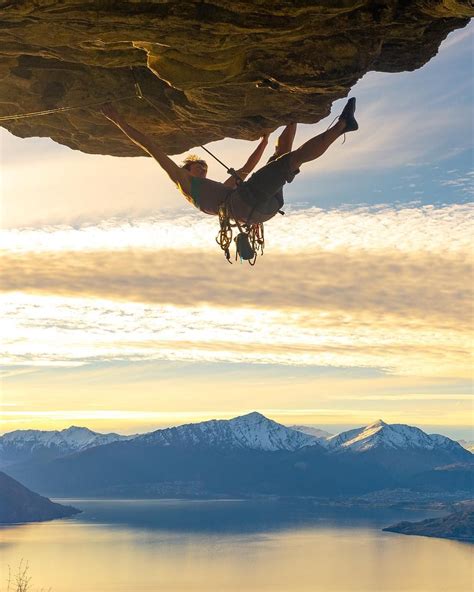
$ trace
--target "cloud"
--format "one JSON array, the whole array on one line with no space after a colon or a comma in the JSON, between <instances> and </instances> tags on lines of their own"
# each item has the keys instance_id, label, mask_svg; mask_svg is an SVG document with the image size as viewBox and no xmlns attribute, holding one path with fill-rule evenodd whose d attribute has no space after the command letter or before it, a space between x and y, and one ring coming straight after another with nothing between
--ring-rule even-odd
<instances>
[{"instance_id":1,"label":"cloud","mask_svg":"<svg viewBox=\"0 0 474 592\"><path fill-rule=\"evenodd\" d=\"M6 364L50 366L84 364L100 361L126 361L140 362L158 360L201 362L223 362L245 364L276 364L280 365L378 368L391 373L425 376L470 376L469 353L471 336L460 327L436 326L412 319L409 323L400 318L351 314L338 315L322 310L299 312L294 310L240 309L207 306L183 307L135 304L74 298L32 297L23 296L12 301L2 298L2 306L10 321L4 328L3 359Z\"/></svg>"},{"instance_id":2,"label":"cloud","mask_svg":"<svg viewBox=\"0 0 474 592\"><path fill-rule=\"evenodd\" d=\"M338 251L296 255L280 254L262 259L256 272L246 266L231 268L218 254L200 253L184 254L181 250L143 251L126 251L73 253L69 252L3 256L1 289L6 292L20 292L67 296L179 306L214 306L227 307L232 302L235 307L256 307L264 309L296 308L325 310L339 313L405 316L445 323L462 323L470 301L470 290L462 285L472 269L467 258L440 257L426 253L413 255L386 252L380 255L364 251L348 253Z\"/></svg>"},{"instance_id":3,"label":"cloud","mask_svg":"<svg viewBox=\"0 0 474 592\"><path fill-rule=\"evenodd\" d=\"M469 271L467 263L434 257L391 258L366 254L346 256L342 253L325 253L301 258L282 255L267 267L262 265L257 274L246 267L236 267L234 273L223 260L221 270L216 268L215 257L205 253L182 260L182 253L166 252L158 253L84 253L7 258L3 276L2 309L5 315L2 329L5 364L76 364L107 360L176 360L376 368L401 374L464 376L469 374L470 333L465 321L470 292L459 288Z\"/></svg>"},{"instance_id":4,"label":"cloud","mask_svg":"<svg viewBox=\"0 0 474 592\"><path fill-rule=\"evenodd\" d=\"M445 187L449 187L454 188L463 193L470 195L474 195L474 181L472 172L468 172L463 176L457 176L451 179L445 179L440 181L440 184Z\"/></svg>"},{"instance_id":5,"label":"cloud","mask_svg":"<svg viewBox=\"0 0 474 592\"><path fill-rule=\"evenodd\" d=\"M73 365L105 360L176 360L371 368L402 374L464 376L468 373L469 329L465 319L471 303L471 290L465 279L472 273L471 236L473 207L468 204L442 207L363 207L324 211L314 208L290 213L266 225L267 251L255 268L240 264L228 265L214 241L217 230L216 219L192 211L174 218L170 213L134 221L112 218L100 224L11 230L0 232L2 309L5 315L2 326L4 358L8 364Z\"/></svg>"},{"instance_id":6,"label":"cloud","mask_svg":"<svg viewBox=\"0 0 474 592\"><path fill-rule=\"evenodd\" d=\"M1 269L3 356L8 364L71 365L106 360L176 360L371 368L400 373L466 376L471 333L465 319L471 303L471 290L465 279L472 273L471 238L472 207L458 205L441 208L362 208L328 211L310 209L276 221L268 232L268 251L254 269L237 263L230 267L214 243L215 224L197 214L171 220L163 216L134 223L114 219L97 226L46 228L39 230L6 231L0 236L3 250Z\"/></svg>"},{"instance_id":7,"label":"cloud","mask_svg":"<svg viewBox=\"0 0 474 592\"><path fill-rule=\"evenodd\" d=\"M338 141L320 158L303 166L302 171L303 175L331 175L337 172L349 172L359 170L390 169L405 166L409 163L420 163L434 159L439 160L458 153L469 148L471 139L469 128L466 123L470 118L470 105L458 105L455 111L446 109L446 102L435 104L435 100L425 98L423 90L411 91L409 97L385 89L384 99L370 99L365 103L360 99L356 115L361 127L357 133L348 135L345 145ZM318 132L305 126L301 129L296 146ZM326 121L321 122L323 132ZM300 177L294 182L298 184ZM431 124L434 120L436 125Z\"/></svg>"},{"instance_id":8,"label":"cloud","mask_svg":"<svg viewBox=\"0 0 474 592\"><path fill-rule=\"evenodd\" d=\"M296 253L321 251L356 250L375 252L390 250L405 252L455 253L470 252L472 215L474 210L473 204L460 204L443 207L417 206L394 207L387 204L370 207L346 207L327 211L316 208L294 210L288 208L286 217L277 216L266 224L266 238L269 251L279 253ZM23 228L0 231L0 249L7 253L18 253L110 251L130 249L159 251L168 249L190 253L206 251L216 253L217 218L190 209L183 211L164 212L142 219L116 217L105 220L98 225L86 224L55 226L51 225L38 228Z\"/></svg>"}]
</instances>

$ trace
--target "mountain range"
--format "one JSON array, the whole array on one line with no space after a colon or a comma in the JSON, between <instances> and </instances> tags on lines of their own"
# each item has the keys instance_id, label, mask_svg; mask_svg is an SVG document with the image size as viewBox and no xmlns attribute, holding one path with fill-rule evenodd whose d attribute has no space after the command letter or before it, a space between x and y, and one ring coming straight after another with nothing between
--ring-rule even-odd
<instances>
[{"instance_id":1,"label":"mountain range","mask_svg":"<svg viewBox=\"0 0 474 592\"><path fill-rule=\"evenodd\" d=\"M436 487L447 488L453 482L472 488L472 454L454 441L444 436L427 434L418 428L400 424L387 424L381 420L371 425L332 436L284 426L254 412L228 420L213 420L158 430L137 436L123 437L116 434L96 434L85 428L70 428L61 432L43 432L19 431L0 437L0 463L8 462L7 472L29 487L53 495L92 495L166 497L184 496L253 495L263 494L328 496L357 494L392 487L425 487L435 473ZM58 433L68 446L57 446ZM420 482L420 475L425 475L425 481Z\"/></svg>"}]
</instances>

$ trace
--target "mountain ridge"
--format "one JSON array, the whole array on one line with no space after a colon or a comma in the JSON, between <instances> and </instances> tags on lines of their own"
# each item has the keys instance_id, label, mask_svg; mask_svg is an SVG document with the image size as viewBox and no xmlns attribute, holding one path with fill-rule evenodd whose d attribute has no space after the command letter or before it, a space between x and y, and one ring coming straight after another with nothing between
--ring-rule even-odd
<instances>
[{"instance_id":1,"label":"mountain ridge","mask_svg":"<svg viewBox=\"0 0 474 592\"><path fill-rule=\"evenodd\" d=\"M464 462L473 467L472 454L449 439L441 436L433 439L417 428L401 425L404 446L376 446L362 447L362 451L331 449L320 444L317 438L282 425L256 412L227 420L212 420L157 430L126 440L120 440L74 452L60 458L37 460L10 466L7 472L32 488L55 496L86 495L150 495L160 497L235 495L243 496L264 494L287 495L334 495L367 492L385 488L404 487L412 479L413 487L426 487L412 478L425 471L437 491L452 487L452 483L470 486L470 473L467 469L429 474L436 467ZM341 444L349 443L360 434L374 438L376 443L380 441L380 430L386 430L389 425L379 421L370 426L339 435ZM408 436L414 437L419 447L406 446Z\"/></svg>"},{"instance_id":2,"label":"mountain ridge","mask_svg":"<svg viewBox=\"0 0 474 592\"><path fill-rule=\"evenodd\" d=\"M247 448L268 451L287 450L294 451L305 446L319 445L318 439L312 436L287 427L267 418L261 413L255 411L250 413L227 420L208 420L203 422L186 424L176 427L160 429L137 437L137 441L156 444L171 445L183 442L187 445L217 445L227 447Z\"/></svg>"},{"instance_id":3,"label":"mountain ridge","mask_svg":"<svg viewBox=\"0 0 474 592\"><path fill-rule=\"evenodd\" d=\"M219 446L271 451L283 450L294 451L302 447L319 445L331 452L366 453L377 449L446 450L468 460L473 453L454 440L439 434L428 434L419 428L405 424L389 424L380 419L366 426L345 431L334 435L310 426L286 426L268 418L256 411L227 420L214 419L154 430L143 434L123 435L114 432L106 433L95 432L86 427L72 426L63 430L44 431L40 430L16 430L0 436L0 468L11 464L28 461L33 457L47 460L115 442L135 440L142 443L176 446Z\"/></svg>"}]
</instances>

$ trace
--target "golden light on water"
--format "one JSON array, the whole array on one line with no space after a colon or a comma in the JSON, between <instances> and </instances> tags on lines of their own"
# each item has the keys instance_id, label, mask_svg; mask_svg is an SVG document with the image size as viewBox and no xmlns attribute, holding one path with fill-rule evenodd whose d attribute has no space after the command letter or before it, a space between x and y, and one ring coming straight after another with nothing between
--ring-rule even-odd
<instances>
[{"instance_id":1,"label":"golden light on water","mask_svg":"<svg viewBox=\"0 0 474 592\"><path fill-rule=\"evenodd\" d=\"M317 573L317 587L329 592L345 590L375 590L377 586L390 587L394 581L400 589L441 590L438 584L458 590L464 590L472 572L472 557L467 546L452 541L415 537L404 539L382 531L364 516L336 518L330 511L318 509L308 518L303 507L297 515L283 505L272 509L269 502L255 515L249 507L237 508L232 500L211 503L167 500L142 501L119 500L61 500L84 508L90 517L80 524L70 520L3 529L4 559L8 564L17 565L12 549L29 558L30 574L38 586L77 592L90 588L90 573L94 574L95 588L109 591L113 571L113 580L126 585L128 589L189 589L212 592L250 590L286 592L294 588L296 581L300 590L313 590ZM94 521L89 518L99 513L102 505L110 523L120 510L120 522L104 524L104 520ZM204 521L210 511L223 520L223 525L210 528ZM61 570L49 558L61 556ZM79 564L88 566L87 570L77 570ZM228 518L231 512L237 513L234 520ZM341 553L344 558L344 569L341 569ZM433 564L433 557L444 558ZM183 525L189 527L183 537ZM400 572L400 564L409 566ZM357 573L357 587L352 586Z\"/></svg>"}]
</instances>

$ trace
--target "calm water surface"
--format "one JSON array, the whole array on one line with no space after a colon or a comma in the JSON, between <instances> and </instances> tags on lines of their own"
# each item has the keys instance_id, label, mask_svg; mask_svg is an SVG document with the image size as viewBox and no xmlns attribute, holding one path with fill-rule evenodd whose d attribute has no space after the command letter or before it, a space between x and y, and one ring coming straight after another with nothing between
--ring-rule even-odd
<instances>
[{"instance_id":1,"label":"calm water surface","mask_svg":"<svg viewBox=\"0 0 474 592\"><path fill-rule=\"evenodd\" d=\"M29 562L33 591L43 589L55 592L245 592L401 592L473 592L473 545L447 540L405 536L381 532L382 527L401 520L418 520L435 514L405 511L320 508L307 502L293 503L229 501L111 500L66 500L84 511L79 516L65 520L0 528L0 591L5 589L7 566L17 566L22 558Z\"/></svg>"}]
</instances>

